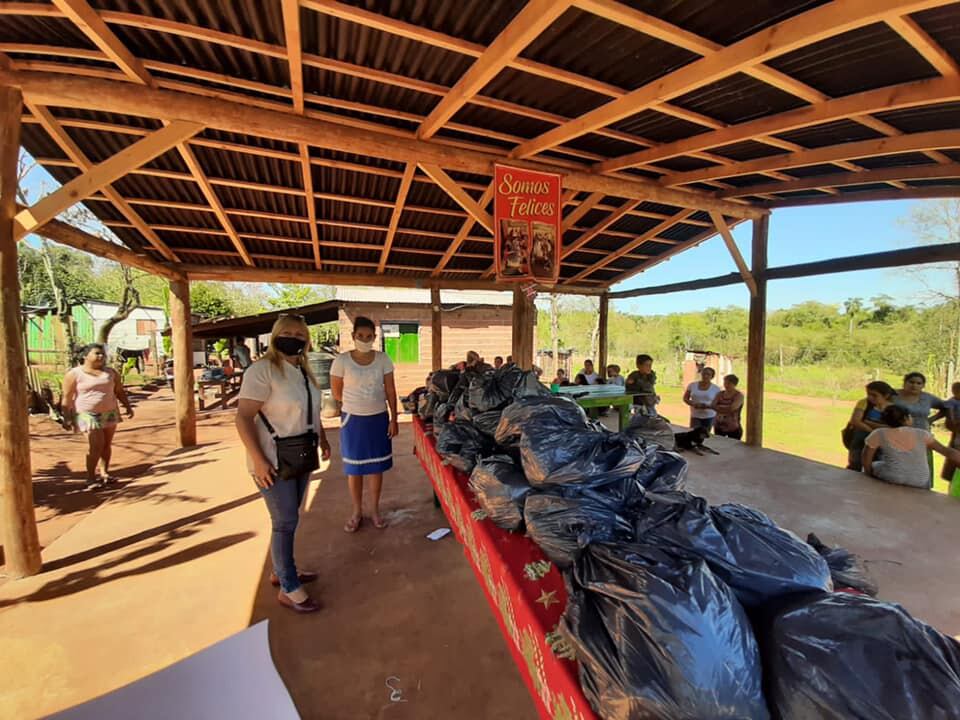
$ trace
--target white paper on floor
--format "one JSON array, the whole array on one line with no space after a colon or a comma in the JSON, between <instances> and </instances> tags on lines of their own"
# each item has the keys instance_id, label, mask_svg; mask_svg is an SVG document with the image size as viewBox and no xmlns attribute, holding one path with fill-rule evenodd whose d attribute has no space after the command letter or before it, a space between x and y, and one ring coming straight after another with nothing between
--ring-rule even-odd
<instances>
[{"instance_id":1,"label":"white paper on floor","mask_svg":"<svg viewBox=\"0 0 960 720\"><path fill-rule=\"evenodd\" d=\"M191 718L206 720L264 720L299 720L299 715L287 689L274 666L268 641L268 621L265 620L158 672L96 699L51 716L49 720L93 720L135 718L139 720L168 720L172 718Z\"/></svg>"},{"instance_id":2,"label":"white paper on floor","mask_svg":"<svg viewBox=\"0 0 960 720\"><path fill-rule=\"evenodd\" d=\"M426 535L427 538L433 541L440 540L451 532L450 528L439 528Z\"/></svg>"}]
</instances>

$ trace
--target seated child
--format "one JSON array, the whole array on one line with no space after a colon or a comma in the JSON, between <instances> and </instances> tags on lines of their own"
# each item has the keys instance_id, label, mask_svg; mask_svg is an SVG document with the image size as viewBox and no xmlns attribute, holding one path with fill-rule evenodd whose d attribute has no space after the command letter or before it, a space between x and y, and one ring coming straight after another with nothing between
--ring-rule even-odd
<instances>
[{"instance_id":1,"label":"seated child","mask_svg":"<svg viewBox=\"0 0 960 720\"><path fill-rule=\"evenodd\" d=\"M612 364L607 366L607 377L606 384L616 385L624 387L625 383L624 379L620 374L620 365Z\"/></svg>"},{"instance_id":2,"label":"seated child","mask_svg":"<svg viewBox=\"0 0 960 720\"><path fill-rule=\"evenodd\" d=\"M631 373L626 379L625 388L627 392L634 395L634 404L641 407L646 414L656 415L656 406L660 399L655 388L657 377L652 368L653 358L646 354L639 354L636 358L637 370Z\"/></svg>"}]
</instances>

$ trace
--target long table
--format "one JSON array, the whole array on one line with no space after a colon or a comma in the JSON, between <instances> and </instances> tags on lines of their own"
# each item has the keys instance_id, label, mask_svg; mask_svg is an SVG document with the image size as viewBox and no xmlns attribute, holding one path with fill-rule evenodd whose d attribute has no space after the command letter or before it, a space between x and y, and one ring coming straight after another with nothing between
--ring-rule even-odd
<instances>
[{"instance_id":1,"label":"long table","mask_svg":"<svg viewBox=\"0 0 960 720\"><path fill-rule=\"evenodd\" d=\"M468 486L468 476L444 464L435 447L435 439L421 419L414 415L413 422L416 454L431 481L456 537L461 544L498 623L517 666L542 718L552 720L589 720L597 718L580 689L577 664L571 649L559 638L557 627L567 603L567 596L562 576L534 542L524 535L502 530L485 517Z\"/></svg>"}]
</instances>

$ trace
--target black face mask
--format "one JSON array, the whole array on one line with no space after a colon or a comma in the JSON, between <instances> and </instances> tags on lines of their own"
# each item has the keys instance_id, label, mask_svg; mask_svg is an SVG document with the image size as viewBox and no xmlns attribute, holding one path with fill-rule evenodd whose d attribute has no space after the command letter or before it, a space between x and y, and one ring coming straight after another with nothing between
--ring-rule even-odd
<instances>
[{"instance_id":1,"label":"black face mask","mask_svg":"<svg viewBox=\"0 0 960 720\"><path fill-rule=\"evenodd\" d=\"M306 346L306 341L293 337L277 337L274 341L274 345L277 350L283 354L289 356L295 356L302 353Z\"/></svg>"}]
</instances>

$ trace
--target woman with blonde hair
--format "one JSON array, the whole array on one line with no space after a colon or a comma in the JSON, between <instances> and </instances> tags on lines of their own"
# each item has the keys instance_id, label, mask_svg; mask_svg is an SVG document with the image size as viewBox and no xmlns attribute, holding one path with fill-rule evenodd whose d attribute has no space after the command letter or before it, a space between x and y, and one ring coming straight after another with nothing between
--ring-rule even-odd
<instances>
[{"instance_id":1,"label":"woman with blonde hair","mask_svg":"<svg viewBox=\"0 0 960 720\"><path fill-rule=\"evenodd\" d=\"M247 466L266 503L272 522L271 555L274 570L270 583L281 588L277 597L281 605L301 613L315 612L321 607L310 597L302 586L317 579L316 573L298 571L294 558L294 537L299 518L299 512L311 472L318 467L317 448L321 450L323 459L329 459L330 448L320 420L320 390L305 358L310 346L309 329L301 315L281 315L272 327L270 343L265 355L244 371L238 402L236 427L247 453Z\"/></svg>"}]
</instances>

